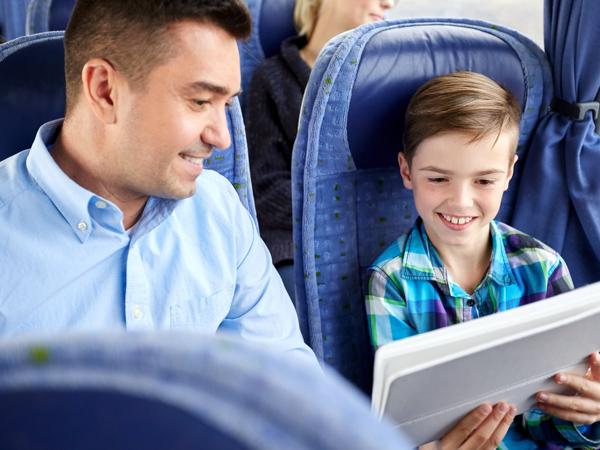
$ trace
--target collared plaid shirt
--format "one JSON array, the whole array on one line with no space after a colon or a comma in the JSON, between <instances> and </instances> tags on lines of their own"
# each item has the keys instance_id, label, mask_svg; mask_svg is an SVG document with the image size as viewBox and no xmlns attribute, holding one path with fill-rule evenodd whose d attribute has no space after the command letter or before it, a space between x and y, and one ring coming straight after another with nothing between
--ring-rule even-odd
<instances>
[{"instance_id":1,"label":"collared plaid shirt","mask_svg":"<svg viewBox=\"0 0 600 450\"><path fill-rule=\"evenodd\" d=\"M395 340L510 309L550 297L573 289L573 284L566 265L558 253L539 241L505 224L493 221L491 225L492 253L490 266L486 275L471 295L456 283L446 269L439 255L428 238L422 221L418 220L410 232L397 239L371 266L366 305L368 320L372 343L375 348ZM548 416L537 410L531 410L524 414L522 423L515 421L503 443L509 449L541 448L528 439L524 439L522 429L526 428L530 438L562 448L570 446L596 448L600 443L599 436L588 437L595 427L579 426Z\"/></svg>"}]
</instances>

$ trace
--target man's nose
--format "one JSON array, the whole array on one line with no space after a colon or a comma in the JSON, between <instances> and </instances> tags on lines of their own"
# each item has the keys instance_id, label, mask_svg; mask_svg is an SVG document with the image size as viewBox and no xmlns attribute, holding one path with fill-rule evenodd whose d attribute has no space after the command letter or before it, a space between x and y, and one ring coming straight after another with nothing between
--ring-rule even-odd
<instances>
[{"instance_id":1,"label":"man's nose","mask_svg":"<svg viewBox=\"0 0 600 450\"><path fill-rule=\"evenodd\" d=\"M219 111L215 111L210 123L206 126L202 133L202 140L204 143L216 148L223 150L227 149L231 144L231 138L228 125L226 108Z\"/></svg>"}]
</instances>

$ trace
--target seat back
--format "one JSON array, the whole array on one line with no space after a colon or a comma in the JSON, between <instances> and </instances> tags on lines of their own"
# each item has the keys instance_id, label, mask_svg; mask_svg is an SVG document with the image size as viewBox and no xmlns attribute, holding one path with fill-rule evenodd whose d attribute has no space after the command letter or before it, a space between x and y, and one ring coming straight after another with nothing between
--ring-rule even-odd
<instances>
[{"instance_id":1,"label":"seat back","mask_svg":"<svg viewBox=\"0 0 600 450\"><path fill-rule=\"evenodd\" d=\"M50 31L58 31L65 30L72 11L75 5L76 0L31 0L27 9L26 26L26 34L32 34Z\"/></svg>"},{"instance_id":2,"label":"seat back","mask_svg":"<svg viewBox=\"0 0 600 450\"><path fill-rule=\"evenodd\" d=\"M367 400L333 373L325 375L315 368L231 338L194 334L143 334L111 333L6 341L0 342L0 399L4 407L0 410L0 446L3 450L64 449L181 449L202 448L227 450L274 449L396 449L409 448L390 425L380 422L371 415Z\"/></svg>"},{"instance_id":3,"label":"seat back","mask_svg":"<svg viewBox=\"0 0 600 450\"><path fill-rule=\"evenodd\" d=\"M0 35L9 40L25 35L26 11L30 0L4 0L0 2Z\"/></svg>"},{"instance_id":4,"label":"seat back","mask_svg":"<svg viewBox=\"0 0 600 450\"><path fill-rule=\"evenodd\" d=\"M38 128L45 122L64 116L65 105L64 54L62 31L53 31L19 38L0 45L0 85L4 87L0 92L0 121L3 130L0 134L0 161L31 146ZM228 111L227 117L232 144L226 151L215 151L210 159L204 162L205 167L219 172L233 184L242 202L254 218L256 217L250 177L245 131L239 103L236 99Z\"/></svg>"},{"instance_id":5,"label":"seat back","mask_svg":"<svg viewBox=\"0 0 600 450\"><path fill-rule=\"evenodd\" d=\"M330 42L317 61L306 91L292 163L292 173L297 306L302 328L309 333L310 345L321 360L332 366L366 391L371 390L372 352L369 340L364 301L366 269L391 242L413 225L416 215L411 192L403 187L395 156L401 148L404 113L409 99L419 86L432 77L460 70L468 70L485 74L511 90L524 107L518 151L521 161L527 158L527 145L540 116L545 113L552 97L551 75L544 54L533 42L513 31L481 21L437 19L391 21L365 25ZM499 219L509 223L521 172L518 164L510 189L504 197Z\"/></svg>"},{"instance_id":6,"label":"seat back","mask_svg":"<svg viewBox=\"0 0 600 450\"><path fill-rule=\"evenodd\" d=\"M280 45L283 40L297 33L294 26L293 18L294 0L246 0L252 19L252 31L249 39L239 43L242 81L242 88L243 92L248 88L255 69L264 59L279 53Z\"/></svg>"}]
</instances>

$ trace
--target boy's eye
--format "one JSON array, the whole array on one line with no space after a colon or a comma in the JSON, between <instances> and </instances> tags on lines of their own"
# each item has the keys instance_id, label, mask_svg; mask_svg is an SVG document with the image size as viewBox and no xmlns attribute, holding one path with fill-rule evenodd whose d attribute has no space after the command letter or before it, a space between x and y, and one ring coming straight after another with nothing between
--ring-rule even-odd
<instances>
[{"instance_id":1,"label":"boy's eye","mask_svg":"<svg viewBox=\"0 0 600 450\"><path fill-rule=\"evenodd\" d=\"M447 178L443 177L432 177L428 178L428 181L434 183L442 183L447 181Z\"/></svg>"},{"instance_id":2,"label":"boy's eye","mask_svg":"<svg viewBox=\"0 0 600 450\"><path fill-rule=\"evenodd\" d=\"M195 99L193 101L196 106L202 106L208 103L209 102L205 100L201 100Z\"/></svg>"},{"instance_id":3,"label":"boy's eye","mask_svg":"<svg viewBox=\"0 0 600 450\"><path fill-rule=\"evenodd\" d=\"M495 184L496 180L488 179L481 179L477 180L477 183L481 185L486 186Z\"/></svg>"}]
</instances>

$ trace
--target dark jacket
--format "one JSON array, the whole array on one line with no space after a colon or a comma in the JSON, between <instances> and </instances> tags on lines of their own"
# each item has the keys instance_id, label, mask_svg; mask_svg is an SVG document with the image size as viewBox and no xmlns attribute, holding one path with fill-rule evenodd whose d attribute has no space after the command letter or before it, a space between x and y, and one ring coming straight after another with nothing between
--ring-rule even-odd
<instances>
[{"instance_id":1,"label":"dark jacket","mask_svg":"<svg viewBox=\"0 0 600 450\"><path fill-rule=\"evenodd\" d=\"M306 37L287 38L282 44L280 54L265 60L256 70L251 82L247 98L245 119L254 195L261 234L270 251L275 264L293 259L291 188L291 163L292 149L296 136L301 102L310 74L310 67L301 59L299 51L306 43Z\"/></svg>"}]
</instances>

